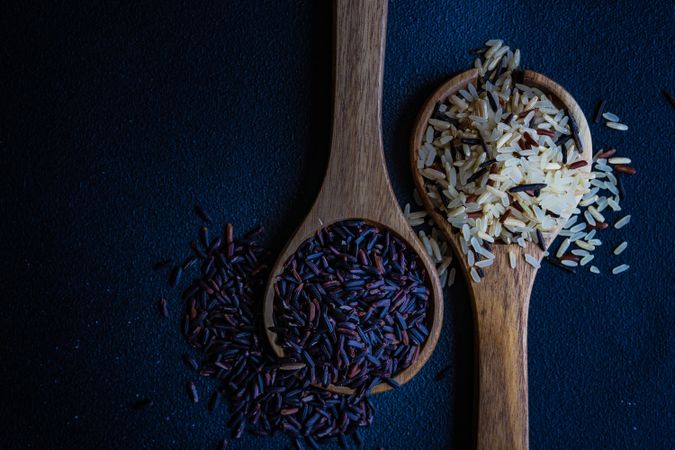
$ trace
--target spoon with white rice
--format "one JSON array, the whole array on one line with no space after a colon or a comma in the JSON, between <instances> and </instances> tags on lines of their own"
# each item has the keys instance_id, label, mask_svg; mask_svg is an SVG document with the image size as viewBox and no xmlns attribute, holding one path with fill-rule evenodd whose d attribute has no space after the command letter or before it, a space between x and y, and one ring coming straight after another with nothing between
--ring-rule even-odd
<instances>
[{"instance_id":1,"label":"spoon with white rice","mask_svg":"<svg viewBox=\"0 0 675 450\"><path fill-rule=\"evenodd\" d=\"M415 184L424 205L457 255L468 282L473 301L477 335L477 448L482 449L528 449L527 322L530 294L544 251L555 238L587 190L591 177L592 143L587 121L573 97L554 81L536 72L518 70L520 54L512 51L499 40L487 41L475 68L455 76L440 87L427 101L418 117L411 141L411 161Z\"/></svg>"}]
</instances>

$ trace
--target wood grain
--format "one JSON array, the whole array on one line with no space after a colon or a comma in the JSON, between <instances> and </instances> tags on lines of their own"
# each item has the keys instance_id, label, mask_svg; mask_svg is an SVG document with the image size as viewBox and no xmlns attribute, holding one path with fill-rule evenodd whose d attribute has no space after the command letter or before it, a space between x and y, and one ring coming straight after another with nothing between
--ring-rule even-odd
<instances>
[{"instance_id":1,"label":"wood grain","mask_svg":"<svg viewBox=\"0 0 675 450\"><path fill-rule=\"evenodd\" d=\"M392 190L386 169L381 134L381 101L387 2L383 0L336 0L335 5L334 40L333 117L330 157L327 172L316 201L305 219L282 252L272 269L265 296L264 315L266 329L273 324L274 282L283 265L301 243L314 235L316 231L338 221L356 218L364 219L373 224L383 225L403 239L420 257L426 269L431 290L430 306L428 319L430 334L416 362L394 378L401 384L409 381L427 361L436 345L442 325L443 300L440 284L434 265L405 219ZM283 351L276 343L276 335L267 329L269 340L275 352L282 357ZM390 385L380 384L373 389L373 394L389 390ZM351 393L351 389L330 386L334 392Z\"/></svg>"},{"instance_id":2,"label":"wood grain","mask_svg":"<svg viewBox=\"0 0 675 450\"><path fill-rule=\"evenodd\" d=\"M527 326L527 320L530 297L537 270L524 261L524 254L528 253L541 260L543 253L534 243L528 243L525 249L515 245L494 245L493 252L496 256L495 263L484 270L485 276L480 283L473 282L469 274L469 268L465 256L458 257L470 289L476 326L476 378L477 382L476 403L476 447L482 450L505 449L528 449ZM437 103L463 88L478 75L476 70L470 70L453 77L441 86L427 101L417 119L410 143L410 160L415 184L426 209L431 215L457 255L462 255L458 235L444 217L436 211L424 188L424 181L416 167L418 152L430 117ZM583 149L582 158L590 162L592 155L592 143L588 124L583 113L572 96L556 83L542 75L531 71L524 71L523 83L540 89L551 94L553 102L566 109L578 124L580 141ZM547 247L554 240L566 220L564 217L557 228L545 238ZM517 269L510 269L508 250L514 251L517 258ZM590 172L590 164L580 170Z\"/></svg>"}]
</instances>

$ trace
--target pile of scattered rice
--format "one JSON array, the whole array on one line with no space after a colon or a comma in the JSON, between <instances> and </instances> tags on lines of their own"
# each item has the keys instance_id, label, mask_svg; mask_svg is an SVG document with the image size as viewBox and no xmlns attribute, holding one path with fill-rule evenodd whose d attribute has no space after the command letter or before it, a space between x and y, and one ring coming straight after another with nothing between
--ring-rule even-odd
<instances>
[{"instance_id":1,"label":"pile of scattered rice","mask_svg":"<svg viewBox=\"0 0 675 450\"><path fill-rule=\"evenodd\" d=\"M580 156L578 130L572 118L554 105L546 94L535 88L516 83L520 54L519 50L513 51L500 40L489 40L474 63L480 75L477 82L437 105L418 153L417 167L425 181L425 190L434 205L460 233L461 248L471 268L470 275L478 283L486 267L492 265L495 257L491 250L493 242L514 243L524 247L527 241L534 241L543 248L543 240L559 223L562 217L570 217L560 234L564 239L554 257L544 253L548 261L568 271L575 271L574 267L587 265L594 257L592 251L602 243L595 234L609 225L601 212L607 208L618 212L623 194L617 172L635 174L628 158L613 157L615 150L601 151L594 156L592 169ZM435 227L428 234L420 230L419 236L431 257L435 260L441 281L451 286L456 270L449 267L452 261L448 244ZM410 212L410 205L405 205L404 212L412 226L424 225L426 212ZM525 254L527 264L539 267L537 258ZM628 223L631 216L626 216L615 223L617 229ZM620 273L629 267L623 264L614 268L613 273ZM614 253L619 255L628 244L622 242ZM511 252L510 266L516 268L515 254ZM419 194L414 192L415 202L421 207ZM590 266L590 272L599 273L597 266Z\"/></svg>"}]
</instances>

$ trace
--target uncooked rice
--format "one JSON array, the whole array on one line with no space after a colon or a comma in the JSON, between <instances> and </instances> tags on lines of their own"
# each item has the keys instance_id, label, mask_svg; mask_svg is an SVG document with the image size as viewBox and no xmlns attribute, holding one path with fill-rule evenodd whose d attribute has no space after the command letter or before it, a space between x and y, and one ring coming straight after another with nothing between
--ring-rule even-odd
<instances>
[{"instance_id":1,"label":"uncooked rice","mask_svg":"<svg viewBox=\"0 0 675 450\"><path fill-rule=\"evenodd\" d=\"M473 62L482 78L439 104L425 131L424 142L418 150L417 166L425 181L426 194L436 208L454 228L461 231L459 241L461 251L471 264L469 275L477 283L484 269L495 263L492 242L515 243L525 248L527 241L537 241L536 231L548 237L547 231L558 226L558 216L569 217L559 233L562 242L554 256L543 255L568 269L578 265L584 266L595 259L593 252L602 244L595 234L608 227L607 215L621 210L620 202L625 197L620 176L635 174L629 157L614 156L616 149L598 150L590 165L579 159L571 123L565 112L557 109L540 90L513 82L513 75L520 63L520 51L513 51L500 40L494 39L486 42L482 57ZM450 247L425 211L411 212L409 203L403 210L412 227L430 225L431 235L420 234L420 239L435 263L442 282L449 287L454 284L457 271L453 266ZM611 129L628 130L614 113L604 112L603 117ZM546 185L528 192L512 192L522 185L540 185ZM518 262L514 249L509 249L509 265L515 269ZM614 223L618 230L630 222L629 214ZM418 207L423 206L421 194L414 189L412 197ZM534 256L525 254L527 263L538 267L540 263ZM616 256L626 249L627 241L613 249ZM530 147L524 149L517 143L531 138ZM598 266L588 265L590 273L601 274ZM613 268L620 273L628 268L626 264ZM578 259L578 263L567 256L568 251ZM563 187L574 188L572 193Z\"/></svg>"},{"instance_id":2,"label":"uncooked rice","mask_svg":"<svg viewBox=\"0 0 675 450\"><path fill-rule=\"evenodd\" d=\"M618 256L620 254L625 250L628 245L629 244L625 241L620 244L614 249L613 253Z\"/></svg>"},{"instance_id":3,"label":"uncooked rice","mask_svg":"<svg viewBox=\"0 0 675 450\"><path fill-rule=\"evenodd\" d=\"M592 177L588 164L569 166L581 161L576 125L564 109L558 108L547 94L537 88L517 83L516 72L519 68L520 51L513 51L499 39L487 41L483 54L474 62L480 77L442 103L428 122L423 144L418 150L417 167L424 178L427 194L436 208L454 228L460 231L466 244L461 247L470 266L485 267L491 266L495 255L485 247L496 241L507 244L516 243L524 248L528 241L537 241L537 231L546 239L560 225L560 221L574 213L577 202L588 190Z\"/></svg>"},{"instance_id":4,"label":"uncooked rice","mask_svg":"<svg viewBox=\"0 0 675 450\"><path fill-rule=\"evenodd\" d=\"M612 274L619 274L628 270L630 266L626 264L622 264L618 266L617 266L612 269Z\"/></svg>"},{"instance_id":5,"label":"uncooked rice","mask_svg":"<svg viewBox=\"0 0 675 450\"><path fill-rule=\"evenodd\" d=\"M609 128L620 131L624 131L628 130L628 126L622 123L614 122L606 122L606 126Z\"/></svg>"}]
</instances>

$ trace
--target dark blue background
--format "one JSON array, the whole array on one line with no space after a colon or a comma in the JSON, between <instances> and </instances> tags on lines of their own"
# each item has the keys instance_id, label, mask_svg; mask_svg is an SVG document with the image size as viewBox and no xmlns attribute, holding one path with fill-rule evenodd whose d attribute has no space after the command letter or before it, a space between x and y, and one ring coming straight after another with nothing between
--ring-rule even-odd
<instances>
[{"instance_id":1,"label":"dark blue background","mask_svg":"<svg viewBox=\"0 0 675 450\"><path fill-rule=\"evenodd\" d=\"M331 8L329 2L128 2L2 3L0 17L0 148L2 156L2 263L3 311L0 315L2 395L2 448L210 448L224 433L225 413L208 414L204 402L189 404L183 383L194 377L181 365L179 354L187 348L178 333L179 305L161 275L148 270L154 260L167 255L183 257L200 221L190 212L195 202L203 203L220 224L228 219L241 231L261 222L268 230L268 243L277 250L300 221L317 192L327 160L330 125ZM616 146L635 163L640 175L627 179L624 210L634 215L631 226L601 234L606 243L596 260L604 275L568 275L546 265L535 283L529 318L530 433L532 448L673 448L673 222L673 108L660 96L661 89L675 90L673 64L674 8L666 2L419 1L390 2L384 82L383 133L390 174L401 202L410 201L412 188L406 145L416 112L438 83L472 63L465 51L497 36L522 49L524 66L546 73L568 89L588 115L600 96L632 129L623 134L595 125L592 129L595 148ZM473 356L471 310L462 279L447 297L444 331L435 353L420 375L397 392L376 397L376 424L363 435L367 448L467 448L471 439ZM231 448L283 448L286 439L263 440L246 437ZM159 318L154 305L161 294L170 294L171 321ZM127 405L139 397L152 396L155 405L143 412L130 412ZM619 259L632 269L619 277L605 274ZM631 243L621 258L612 258L610 248L626 238ZM445 381L435 382L432 375L449 362L453 367ZM197 381L204 398L210 384Z\"/></svg>"}]
</instances>

